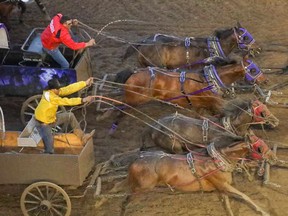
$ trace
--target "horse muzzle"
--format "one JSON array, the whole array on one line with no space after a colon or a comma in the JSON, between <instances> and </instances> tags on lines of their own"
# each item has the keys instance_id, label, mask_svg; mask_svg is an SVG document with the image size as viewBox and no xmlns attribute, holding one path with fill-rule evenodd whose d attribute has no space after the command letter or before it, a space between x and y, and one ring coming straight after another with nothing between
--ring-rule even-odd
<instances>
[{"instance_id":1,"label":"horse muzzle","mask_svg":"<svg viewBox=\"0 0 288 216\"><path fill-rule=\"evenodd\" d=\"M262 50L260 47L255 47L257 48L250 48L248 53L249 53L250 56L254 57L260 54Z\"/></svg>"},{"instance_id":2,"label":"horse muzzle","mask_svg":"<svg viewBox=\"0 0 288 216\"><path fill-rule=\"evenodd\" d=\"M280 122L278 118L276 118L272 113L265 121L265 125L269 126L271 128L275 128L279 125L279 121Z\"/></svg>"}]
</instances>

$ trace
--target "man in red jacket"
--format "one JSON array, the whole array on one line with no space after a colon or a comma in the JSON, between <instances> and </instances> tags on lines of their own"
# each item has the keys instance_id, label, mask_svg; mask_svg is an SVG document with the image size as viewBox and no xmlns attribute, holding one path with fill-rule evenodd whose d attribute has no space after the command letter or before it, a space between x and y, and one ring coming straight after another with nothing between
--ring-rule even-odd
<instances>
[{"instance_id":1,"label":"man in red jacket","mask_svg":"<svg viewBox=\"0 0 288 216\"><path fill-rule=\"evenodd\" d=\"M76 19L72 19L59 13L55 16L53 18L50 23L42 33L41 35L41 39L44 51L50 55L57 63L61 65L61 68L69 68L69 64L58 48L60 44L64 44L65 45L71 49L76 50L82 49L87 47L95 45L95 40L91 39L87 42L82 42L78 43L73 40L70 33L70 29L72 25L76 25L78 24L78 20Z\"/></svg>"}]
</instances>

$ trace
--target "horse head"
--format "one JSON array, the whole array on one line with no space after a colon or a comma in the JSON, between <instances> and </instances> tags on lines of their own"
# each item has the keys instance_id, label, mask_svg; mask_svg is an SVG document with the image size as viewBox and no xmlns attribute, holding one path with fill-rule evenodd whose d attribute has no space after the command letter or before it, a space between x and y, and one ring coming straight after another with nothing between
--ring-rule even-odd
<instances>
[{"instance_id":1,"label":"horse head","mask_svg":"<svg viewBox=\"0 0 288 216\"><path fill-rule=\"evenodd\" d=\"M257 65L251 60L249 60L247 55L245 56L244 56L242 61L241 63L245 71L245 79L248 83L252 84L256 83L257 84L267 83L268 81L268 80Z\"/></svg>"},{"instance_id":2,"label":"horse head","mask_svg":"<svg viewBox=\"0 0 288 216\"><path fill-rule=\"evenodd\" d=\"M251 131L250 134L247 135L247 142L249 143L250 151L250 157L254 160L259 160L264 161L262 160L269 162L270 164L274 164L277 160L277 156L275 154L270 148L263 140L258 137Z\"/></svg>"},{"instance_id":3,"label":"horse head","mask_svg":"<svg viewBox=\"0 0 288 216\"><path fill-rule=\"evenodd\" d=\"M238 21L237 26L236 25L233 29L236 41L237 41L238 47L241 50L246 51L252 56L254 56L260 53L261 52L261 48L256 42L252 35L248 32L246 28L242 27L240 23Z\"/></svg>"},{"instance_id":4,"label":"horse head","mask_svg":"<svg viewBox=\"0 0 288 216\"><path fill-rule=\"evenodd\" d=\"M229 159L231 160L235 159L239 160L239 158L249 158L253 160L254 161L267 161L272 164L276 162L277 158L275 154L263 140L258 137L251 131L250 133L246 135L246 139L245 141L235 142L231 144L230 144L226 147L220 149L220 152L224 155Z\"/></svg>"},{"instance_id":5,"label":"horse head","mask_svg":"<svg viewBox=\"0 0 288 216\"><path fill-rule=\"evenodd\" d=\"M273 115L266 105L261 102L262 101L256 100L254 101L253 101L251 105L251 109L253 116L253 122L261 124L269 125L272 128L274 128L278 126L279 124L279 119Z\"/></svg>"}]
</instances>

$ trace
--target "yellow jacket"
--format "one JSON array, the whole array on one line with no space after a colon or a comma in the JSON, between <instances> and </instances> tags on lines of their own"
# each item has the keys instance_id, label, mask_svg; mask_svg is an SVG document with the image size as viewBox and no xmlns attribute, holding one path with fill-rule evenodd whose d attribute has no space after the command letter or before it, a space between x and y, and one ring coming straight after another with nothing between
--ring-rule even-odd
<instances>
[{"instance_id":1,"label":"yellow jacket","mask_svg":"<svg viewBox=\"0 0 288 216\"><path fill-rule=\"evenodd\" d=\"M62 98L62 96L66 96L74 93L80 90L86 86L86 82L84 81L80 81L61 88L59 90L59 95L55 94L54 92L50 90L44 91L41 99L40 102L35 111L35 118L40 121L47 124L54 123L56 120L56 115L58 108L58 106L71 106L78 105L82 103L80 97L68 98L66 97Z\"/></svg>"}]
</instances>

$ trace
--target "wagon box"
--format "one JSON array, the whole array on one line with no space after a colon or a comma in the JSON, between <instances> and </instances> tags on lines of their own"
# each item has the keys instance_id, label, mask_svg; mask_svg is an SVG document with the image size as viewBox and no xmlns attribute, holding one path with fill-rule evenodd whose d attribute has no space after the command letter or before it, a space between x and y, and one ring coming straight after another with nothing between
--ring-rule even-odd
<instances>
[{"instance_id":1,"label":"wagon box","mask_svg":"<svg viewBox=\"0 0 288 216\"><path fill-rule=\"evenodd\" d=\"M13 153L14 152L6 153L0 153L0 173L1 171L0 180L0 184L30 184L39 181L43 180L47 181L52 182L59 185L66 185L81 186L91 170L95 163L94 158L93 143L92 139L90 139L79 154L75 155L65 154L51 154L53 155L41 154ZM6 164L10 164L8 169Z\"/></svg>"}]
</instances>

